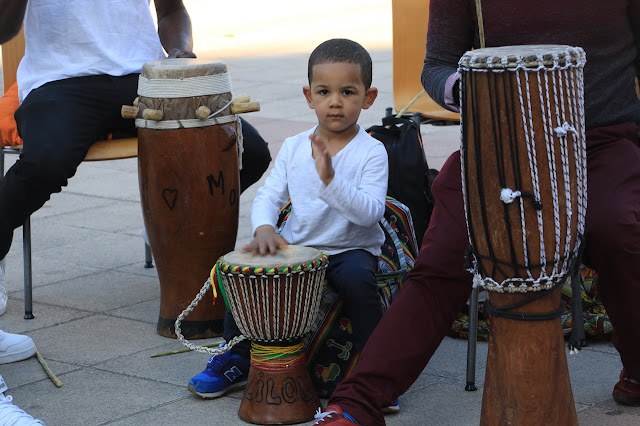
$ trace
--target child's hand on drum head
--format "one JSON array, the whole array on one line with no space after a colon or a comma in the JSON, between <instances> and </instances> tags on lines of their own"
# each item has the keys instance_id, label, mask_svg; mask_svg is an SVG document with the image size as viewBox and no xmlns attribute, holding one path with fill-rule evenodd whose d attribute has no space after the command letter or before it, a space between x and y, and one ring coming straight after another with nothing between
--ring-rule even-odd
<instances>
[{"instance_id":1,"label":"child's hand on drum head","mask_svg":"<svg viewBox=\"0 0 640 426\"><path fill-rule=\"evenodd\" d=\"M320 178L325 185L329 185L331 182L335 174L334 170L332 166L331 155L324 142L318 135L312 134L309 137L312 142L312 147L313 157L315 160L316 169Z\"/></svg>"},{"instance_id":2,"label":"child's hand on drum head","mask_svg":"<svg viewBox=\"0 0 640 426\"><path fill-rule=\"evenodd\" d=\"M283 249L289 244L286 240L276 233L274 228L269 225L262 225L257 228L253 240L246 246L241 249L242 252L251 252L255 254L266 255L267 253L276 254L278 249Z\"/></svg>"}]
</instances>

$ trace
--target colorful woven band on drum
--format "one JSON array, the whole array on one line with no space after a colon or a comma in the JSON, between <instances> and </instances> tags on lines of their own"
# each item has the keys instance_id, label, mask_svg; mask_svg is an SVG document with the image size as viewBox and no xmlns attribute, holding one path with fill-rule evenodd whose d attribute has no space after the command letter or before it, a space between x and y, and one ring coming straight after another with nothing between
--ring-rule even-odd
<instances>
[{"instance_id":1,"label":"colorful woven band on drum","mask_svg":"<svg viewBox=\"0 0 640 426\"><path fill-rule=\"evenodd\" d=\"M492 56L492 53L505 53L506 48L489 48L468 52L460 59L458 71L461 75L461 110L479 111L479 104L486 107L487 97L478 93L481 86L488 88L491 122L482 122L472 113L469 126L465 126L466 117L461 116L461 146L462 182L466 216L471 246L468 269L474 273L474 286L484 285L488 290L512 293L550 289L567 276L569 266L579 251L579 236L583 234L587 201L586 182L586 148L584 110L584 82L582 69L585 63L585 52L579 47L559 46L549 54L544 52L549 46L533 46L533 54ZM501 235L510 251L509 257L526 259L524 266L491 258L495 249L491 241L493 237L485 225L491 220L485 206L498 200L502 201L507 234ZM472 225L469 211L470 189L474 184L479 188L472 196L477 197L485 227ZM494 280L482 261L493 260L491 267L500 276L510 277L505 265L521 272L521 276L503 279L502 283ZM510 141L508 148L495 143L495 149L481 146L482 130L491 134L486 139ZM480 153L495 162L498 176L481 176L488 161L483 162ZM482 192L485 179L495 179L501 187L498 194ZM545 249L545 227L554 229L555 237ZM505 70L514 71L515 81L500 77ZM577 231L563 228L563 224L571 223L577 217ZM477 252L478 242L489 246L483 257ZM519 150L527 154L528 164L518 163ZM525 222L525 209L532 209L535 219ZM538 254L530 248L535 239L540 241ZM475 168L475 176L467 176L467 167ZM577 193L571 193L571 181L576 182ZM520 225L509 215L516 210ZM544 129L534 133L534 122ZM524 183L531 185L532 191L523 190ZM530 46L515 46L517 52L525 49ZM550 273L543 265L552 265ZM474 158L469 157L468 150L475 154ZM499 128L506 119L505 129ZM547 179L551 184L542 188ZM522 187L508 187L514 183ZM491 95L504 92L505 96ZM513 236L513 228L519 228ZM570 206L577 204L576 211Z\"/></svg>"},{"instance_id":2,"label":"colorful woven band on drum","mask_svg":"<svg viewBox=\"0 0 640 426\"><path fill-rule=\"evenodd\" d=\"M305 346L303 341L296 344L287 346L275 345L262 345L252 341L251 348L251 361L258 364L272 366L277 366L289 368L294 365L305 363Z\"/></svg>"},{"instance_id":3,"label":"colorful woven band on drum","mask_svg":"<svg viewBox=\"0 0 640 426\"><path fill-rule=\"evenodd\" d=\"M321 251L321 255L317 258L305 263L290 266L268 267L253 267L227 264L221 257L216 264L221 273L236 275L242 275L251 277L270 276L286 275L311 271L314 271L327 264L328 260L327 254Z\"/></svg>"},{"instance_id":4,"label":"colorful woven band on drum","mask_svg":"<svg viewBox=\"0 0 640 426\"><path fill-rule=\"evenodd\" d=\"M213 305L215 305L218 297L216 287L220 289L221 295L222 293L224 304L225 302L226 309L230 311L230 308L224 288L223 281L220 275L220 271L218 267L218 261L212 269L210 273L210 279L213 295Z\"/></svg>"}]
</instances>

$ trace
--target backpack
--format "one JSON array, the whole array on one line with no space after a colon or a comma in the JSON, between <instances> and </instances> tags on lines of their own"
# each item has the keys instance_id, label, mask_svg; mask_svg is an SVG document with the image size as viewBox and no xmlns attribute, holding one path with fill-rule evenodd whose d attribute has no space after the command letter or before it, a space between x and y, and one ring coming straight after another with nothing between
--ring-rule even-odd
<instances>
[{"instance_id":1,"label":"backpack","mask_svg":"<svg viewBox=\"0 0 640 426\"><path fill-rule=\"evenodd\" d=\"M382 125L372 126L366 130L371 136L383 143L388 153L389 169L389 177L387 194L407 206L411 212L418 246L418 250L421 245L423 236L428 226L434 204L434 200L431 191L431 185L438 171L429 168L424 151L421 137L419 124L412 119L387 116L382 119Z\"/></svg>"},{"instance_id":2,"label":"backpack","mask_svg":"<svg viewBox=\"0 0 640 426\"><path fill-rule=\"evenodd\" d=\"M320 303L320 308L309 335L305 337L308 368L313 386L320 398L328 398L342 379L347 376L357 361L358 355L353 344L353 338L350 319L342 313L344 302L330 286L325 283ZM385 237L378 260L378 268L376 279L381 303L385 312L401 287L408 272L413 267L417 253L416 241L409 209L405 205L390 197L386 198L384 218L378 223L383 230ZM281 214L281 219L288 215L284 209Z\"/></svg>"}]
</instances>

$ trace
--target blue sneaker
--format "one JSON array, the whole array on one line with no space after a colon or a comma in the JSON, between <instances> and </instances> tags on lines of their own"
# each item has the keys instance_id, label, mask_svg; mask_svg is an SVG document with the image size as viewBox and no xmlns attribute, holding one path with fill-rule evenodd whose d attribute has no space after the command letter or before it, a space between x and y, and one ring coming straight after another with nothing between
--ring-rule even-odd
<instances>
[{"instance_id":1,"label":"blue sneaker","mask_svg":"<svg viewBox=\"0 0 640 426\"><path fill-rule=\"evenodd\" d=\"M189 391L203 398L208 399L216 398L221 396L233 389L240 388L246 385L250 364L250 360L241 356L225 352L226 353L211 356L204 371L195 376L189 381L188 388Z\"/></svg>"}]
</instances>

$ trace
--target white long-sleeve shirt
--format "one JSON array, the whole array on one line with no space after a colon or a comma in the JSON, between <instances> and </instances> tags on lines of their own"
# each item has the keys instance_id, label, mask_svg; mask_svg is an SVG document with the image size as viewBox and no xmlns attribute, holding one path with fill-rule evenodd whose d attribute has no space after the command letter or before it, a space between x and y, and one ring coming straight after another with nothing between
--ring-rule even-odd
<instances>
[{"instance_id":1,"label":"white long-sleeve shirt","mask_svg":"<svg viewBox=\"0 0 640 426\"><path fill-rule=\"evenodd\" d=\"M253 232L261 225L276 226L280 210L290 198L292 205L291 213L280 235L291 244L314 247L331 255L354 249L364 249L376 256L380 254L380 248L384 240L384 235L378 223L384 214L388 177L388 157L383 144L369 135L360 127L356 136L331 159L335 175L329 185L325 185L320 179L316 170L309 137L316 127L285 140L276 158L272 172L258 192L254 200L251 213Z\"/></svg>"}]
</instances>

